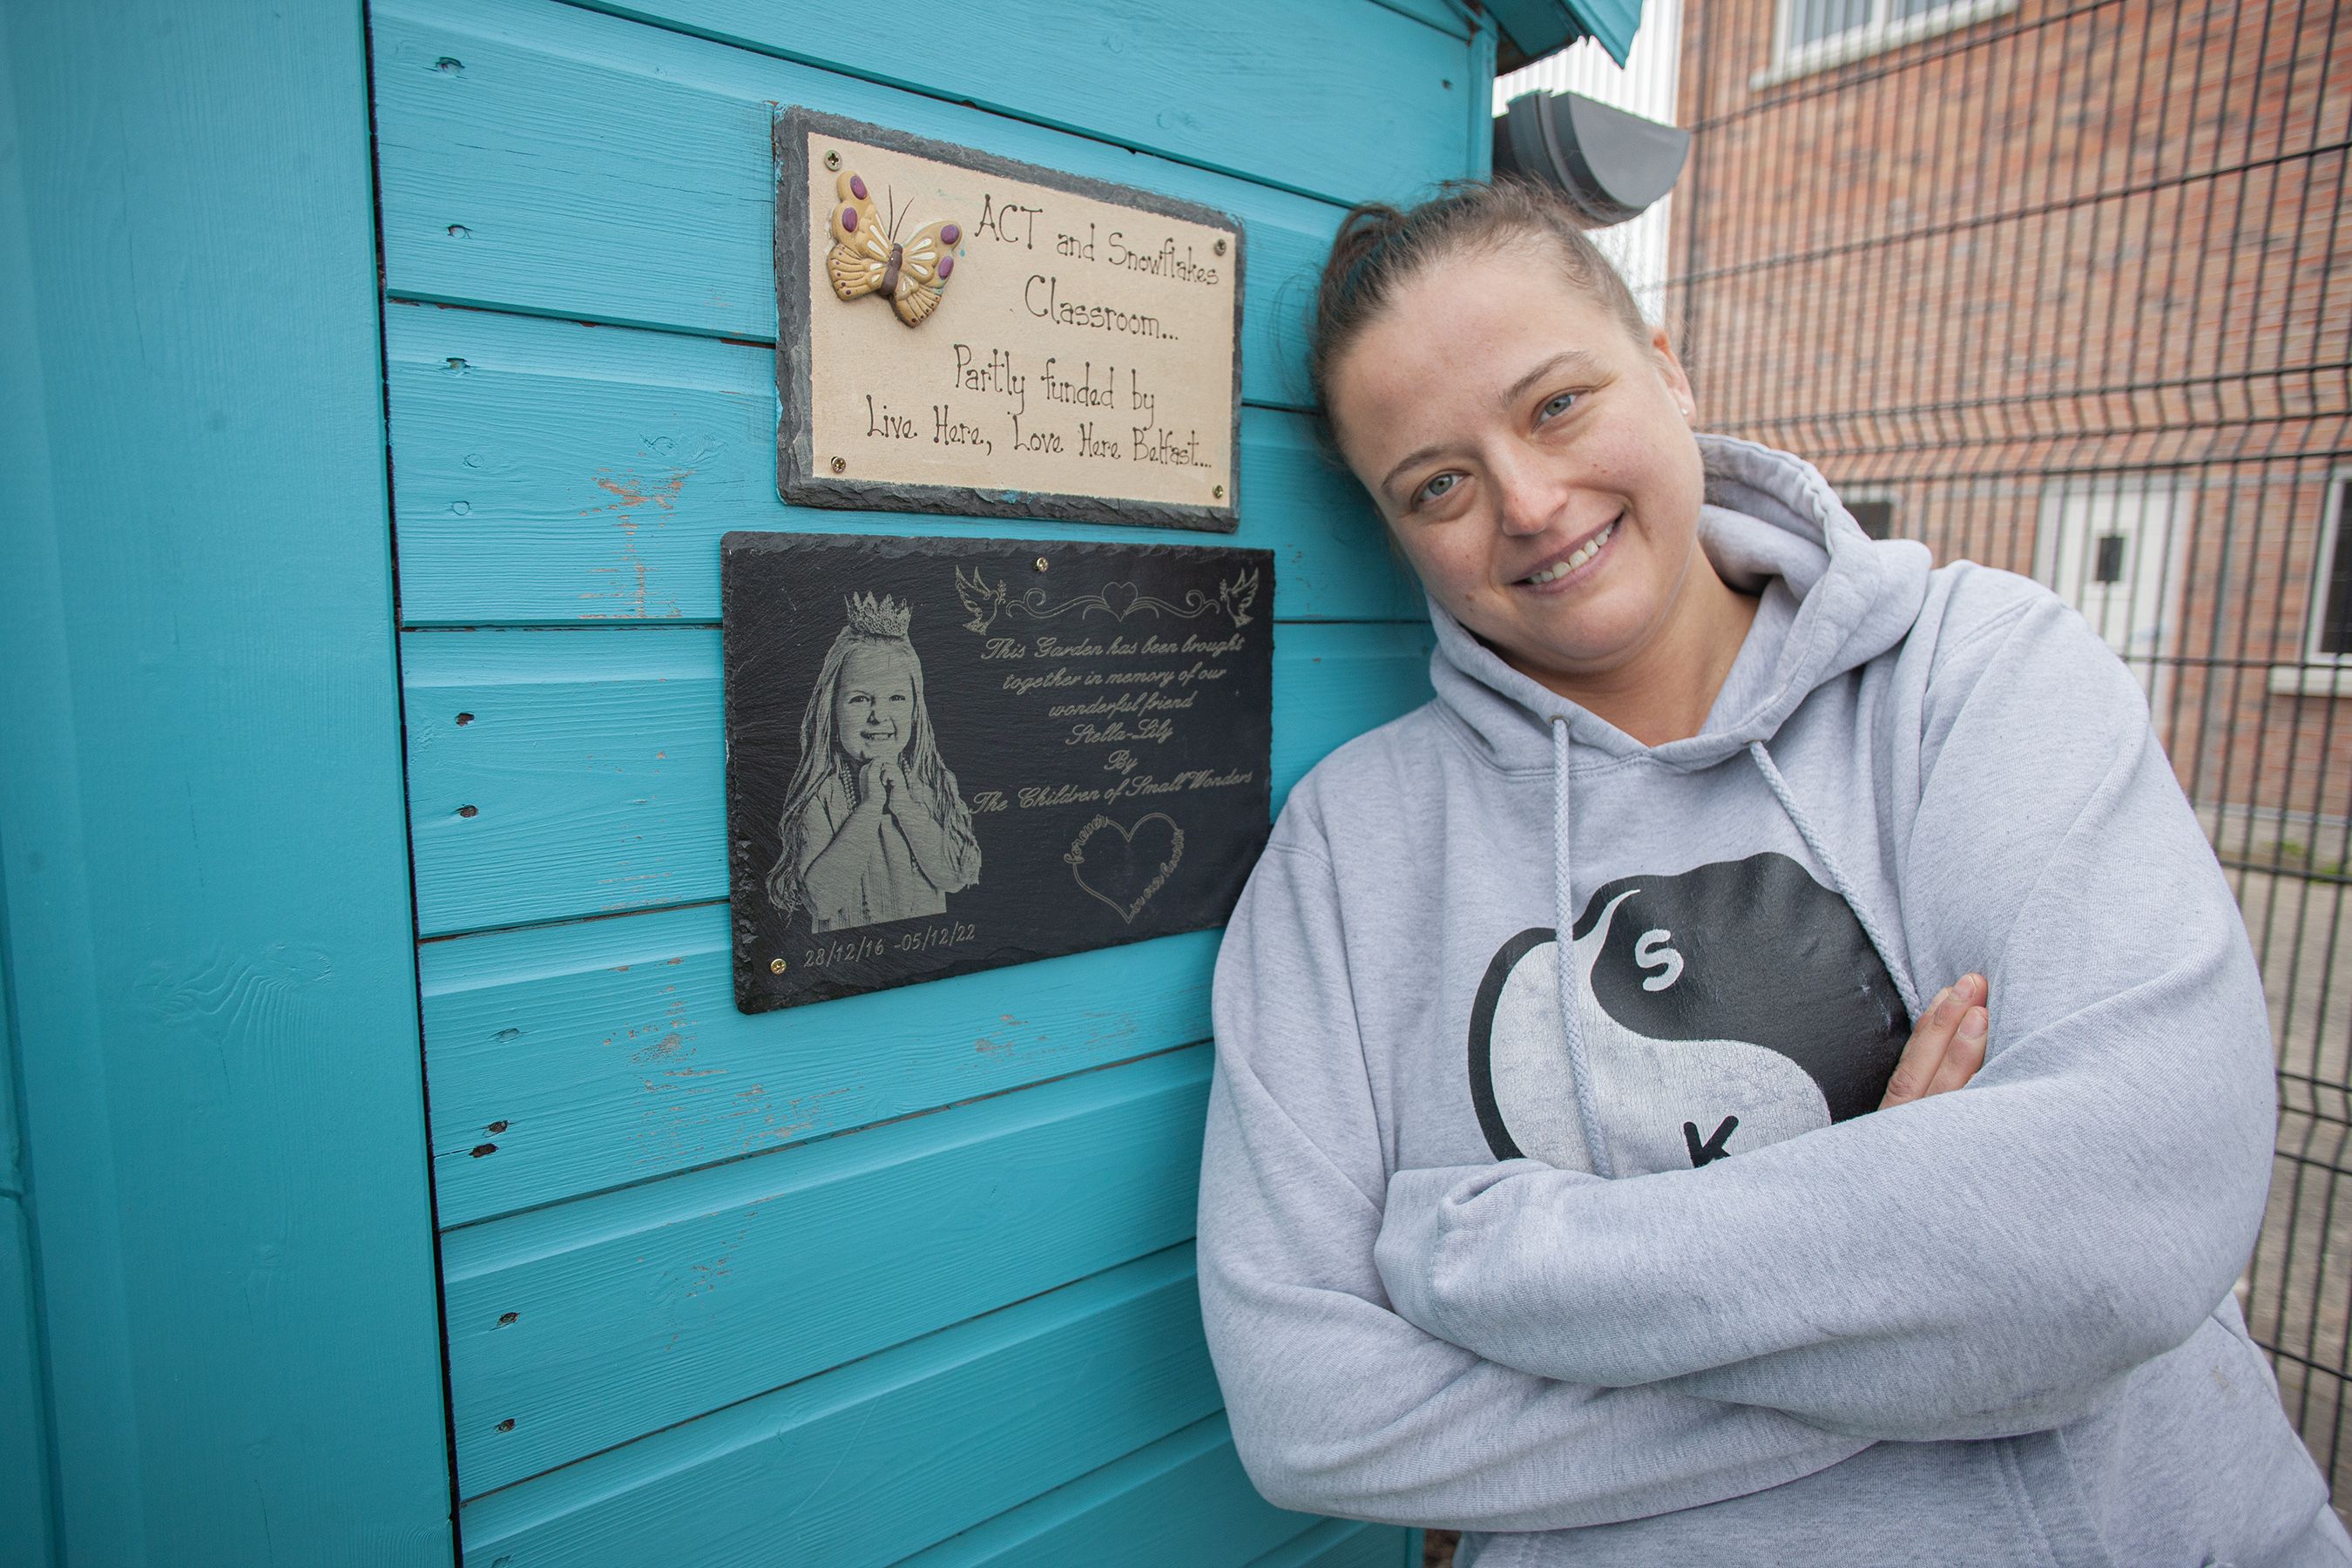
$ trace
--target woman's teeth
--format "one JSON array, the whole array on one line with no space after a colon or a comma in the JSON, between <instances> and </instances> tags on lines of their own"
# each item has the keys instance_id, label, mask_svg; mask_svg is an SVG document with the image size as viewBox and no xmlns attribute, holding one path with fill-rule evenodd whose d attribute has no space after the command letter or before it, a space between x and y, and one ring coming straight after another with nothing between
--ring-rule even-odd
<instances>
[{"instance_id":1,"label":"woman's teeth","mask_svg":"<svg viewBox=\"0 0 2352 1568\"><path fill-rule=\"evenodd\" d=\"M1612 536L1617 523L1613 521L1563 561L1522 580L1528 584L1538 585L1549 583L1577 569L1593 558Z\"/></svg>"}]
</instances>

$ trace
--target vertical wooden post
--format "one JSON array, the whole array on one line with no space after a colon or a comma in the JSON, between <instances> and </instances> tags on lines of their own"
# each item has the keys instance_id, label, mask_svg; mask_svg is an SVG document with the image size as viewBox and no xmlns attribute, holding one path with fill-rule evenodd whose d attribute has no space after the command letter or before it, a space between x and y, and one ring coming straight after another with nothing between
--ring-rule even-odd
<instances>
[{"instance_id":1,"label":"vertical wooden post","mask_svg":"<svg viewBox=\"0 0 2352 1568\"><path fill-rule=\"evenodd\" d=\"M18 1365L35 1369L39 1475L6 1478L5 1533L19 1542L19 1501L47 1521L45 1557L56 1564L446 1563L451 1556L443 1400L415 1015L384 461L364 48L360 6L27 0L0 26L0 469L10 477L0 590L0 931L23 1177L0 1201L28 1238L0 1237L32 1275L14 1299L0 1268L0 1393Z\"/></svg>"}]
</instances>

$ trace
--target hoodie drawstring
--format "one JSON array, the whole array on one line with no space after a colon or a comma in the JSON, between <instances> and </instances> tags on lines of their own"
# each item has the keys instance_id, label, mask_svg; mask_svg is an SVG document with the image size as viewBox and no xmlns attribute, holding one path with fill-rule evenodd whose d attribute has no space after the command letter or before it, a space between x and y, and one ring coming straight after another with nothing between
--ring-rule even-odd
<instances>
[{"instance_id":1,"label":"hoodie drawstring","mask_svg":"<svg viewBox=\"0 0 2352 1568\"><path fill-rule=\"evenodd\" d=\"M1613 1180L1614 1171L1602 1134L1597 1095L1580 1022L1580 999L1572 940L1573 912L1571 909L1569 758L1569 722L1564 715L1551 719L1554 773L1555 900L1555 949L1559 1007L1581 1132L1593 1174Z\"/></svg>"},{"instance_id":2,"label":"hoodie drawstring","mask_svg":"<svg viewBox=\"0 0 2352 1568\"><path fill-rule=\"evenodd\" d=\"M1853 914L1899 992L1910 1017L1916 1021L1920 1014L1919 1001L1905 969L1895 962L1882 931L1857 896L1824 842L1820 838L1761 740L1748 742L1747 751L1804 843Z\"/></svg>"}]
</instances>

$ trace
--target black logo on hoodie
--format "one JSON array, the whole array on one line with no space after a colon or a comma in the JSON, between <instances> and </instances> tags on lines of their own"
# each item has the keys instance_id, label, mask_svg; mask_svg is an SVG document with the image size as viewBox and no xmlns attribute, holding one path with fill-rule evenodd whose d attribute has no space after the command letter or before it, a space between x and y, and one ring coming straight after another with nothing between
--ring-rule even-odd
<instances>
[{"instance_id":1,"label":"black logo on hoodie","mask_svg":"<svg viewBox=\"0 0 2352 1568\"><path fill-rule=\"evenodd\" d=\"M1668 876L1622 878L1595 890L1571 931L1581 1031L1598 1093L1602 1131L1621 1175L1695 1166L1869 1111L1878 1104L1911 1028L1900 995L1851 909L1786 855L1769 852ZM1555 931L1533 927L1507 941L1489 964L1473 1007L1469 1043L1470 1088L1484 1133L1496 1158L1532 1156L1561 1168L1589 1169L1559 1014Z\"/></svg>"}]
</instances>

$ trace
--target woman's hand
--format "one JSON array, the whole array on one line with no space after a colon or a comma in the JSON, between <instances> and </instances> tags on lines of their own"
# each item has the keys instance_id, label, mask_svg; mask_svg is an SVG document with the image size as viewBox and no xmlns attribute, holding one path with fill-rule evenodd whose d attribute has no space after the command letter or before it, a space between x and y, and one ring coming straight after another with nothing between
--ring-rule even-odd
<instances>
[{"instance_id":1,"label":"woman's hand","mask_svg":"<svg viewBox=\"0 0 2352 1568\"><path fill-rule=\"evenodd\" d=\"M1984 1064L1989 1022L1985 1003L1990 991L1984 976L1971 973L1937 994L1918 1020L1891 1078L1880 1110L1959 1088Z\"/></svg>"}]
</instances>

